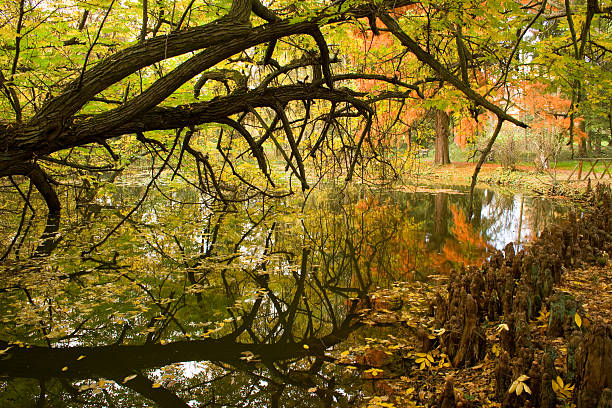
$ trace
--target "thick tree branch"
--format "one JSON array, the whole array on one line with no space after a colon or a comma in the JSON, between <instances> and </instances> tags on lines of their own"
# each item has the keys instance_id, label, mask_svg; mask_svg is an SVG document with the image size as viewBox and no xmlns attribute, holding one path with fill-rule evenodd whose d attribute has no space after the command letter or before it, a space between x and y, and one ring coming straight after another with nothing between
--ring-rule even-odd
<instances>
[{"instance_id":1,"label":"thick tree branch","mask_svg":"<svg viewBox=\"0 0 612 408\"><path fill-rule=\"evenodd\" d=\"M41 121L56 119L62 121L74 114L94 96L105 89L137 71L160 61L227 41L248 34L251 30L250 24L237 24L225 16L209 24L160 37L156 37L120 51L106 58L84 73L82 80L82 86L79 90L79 78L66 87L62 93L47 103L38 114L33 117L30 123L34 124Z\"/></svg>"},{"instance_id":2,"label":"thick tree branch","mask_svg":"<svg viewBox=\"0 0 612 408\"><path fill-rule=\"evenodd\" d=\"M247 86L247 78L243 74L236 70L228 69L220 69L218 70L212 70L204 72L198 79L194 87L194 97L197 99L199 96L202 88L208 80L213 80L221 82L226 82L229 80L233 81L237 86L239 90L246 90Z\"/></svg>"},{"instance_id":3,"label":"thick tree branch","mask_svg":"<svg viewBox=\"0 0 612 408\"><path fill-rule=\"evenodd\" d=\"M136 374L136 376L128 381L123 380L128 377L131 371L126 371L124 376L115 377L113 378L116 383L133 390L154 402L161 408L191 408L191 406L186 403L175 394L168 389L161 386L157 387L153 387L154 383L143 374Z\"/></svg>"},{"instance_id":4,"label":"thick tree branch","mask_svg":"<svg viewBox=\"0 0 612 408\"><path fill-rule=\"evenodd\" d=\"M368 109L366 103L358 99L358 95L347 89L334 90L306 85L292 85L275 88L255 89L243 94L234 94L214 99L210 101L168 108L157 107L141 114L131 121L100 134L96 125L92 125L95 121L88 115L76 117L73 124L49 143L42 140L34 146L32 152L40 156L71 147L97 142L102 139L107 139L128 134L133 134L155 130L166 130L197 125L205 123L214 123L230 116L244 112L249 112L250 108L268 107L274 109L278 103L285 104L294 100L313 100L320 99L332 102L346 102L361 109ZM24 146L14 145L7 153L14 158L18 151L30 146L29 142ZM0 177L3 170L0 152Z\"/></svg>"}]
</instances>

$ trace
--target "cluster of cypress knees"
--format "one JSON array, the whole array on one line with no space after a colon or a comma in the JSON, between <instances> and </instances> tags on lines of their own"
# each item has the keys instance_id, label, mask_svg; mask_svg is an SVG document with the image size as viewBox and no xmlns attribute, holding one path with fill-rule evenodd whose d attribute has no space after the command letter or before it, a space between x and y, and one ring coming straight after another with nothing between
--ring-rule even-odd
<instances>
[{"instance_id":1,"label":"cluster of cypress knees","mask_svg":"<svg viewBox=\"0 0 612 408\"><path fill-rule=\"evenodd\" d=\"M580 324L580 318L585 316L582 306L571 294L553 289L554 285L559 283L565 270L593 265L605 266L612 251L612 195L610 186L600 185L584 194L588 204L579 214L574 209L565 221L547 229L533 243L517 252L512 242L496 253L481 267L467 267L453 273L447 288L447 296L437 295L431 306L436 328L445 329L437 341L455 367L470 367L482 362L487 352L488 340L485 334L485 325L500 324L499 343L495 374L497 400L505 407L532 407L553 408L566 402L576 404L577 408L612 408L612 327L601 322L593 322L587 326ZM565 372L557 372L554 363L558 356L554 348L534 341L529 322L537 318L542 310L549 311L546 327L546 336L551 339L563 338L567 349ZM447 380L444 392L438 396L435 406L444 408L457 406L452 380ZM553 388L553 382L559 378L575 387L565 402L563 394ZM530 392L517 392L512 388L523 378ZM435 345L431 342L423 341L423 352Z\"/></svg>"}]
</instances>

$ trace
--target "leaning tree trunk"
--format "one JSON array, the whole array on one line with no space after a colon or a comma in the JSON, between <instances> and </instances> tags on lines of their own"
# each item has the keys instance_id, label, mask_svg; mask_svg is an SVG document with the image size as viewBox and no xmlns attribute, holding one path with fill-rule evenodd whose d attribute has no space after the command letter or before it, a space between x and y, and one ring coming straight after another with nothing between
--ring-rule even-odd
<instances>
[{"instance_id":1,"label":"leaning tree trunk","mask_svg":"<svg viewBox=\"0 0 612 408\"><path fill-rule=\"evenodd\" d=\"M435 130L436 134L435 149L435 158L434 162L437 164L450 164L448 141L450 133L450 119L448 114L445 111L437 109L436 114L436 121Z\"/></svg>"},{"instance_id":2,"label":"leaning tree trunk","mask_svg":"<svg viewBox=\"0 0 612 408\"><path fill-rule=\"evenodd\" d=\"M10 169L12 175L21 175L29 178L31 182L42 196L49 210L49 215L59 216L61 211L61 205L59 199L55 190L49 181L47 174L35 163L27 162L13 164ZM0 177L4 174L0 173Z\"/></svg>"}]
</instances>

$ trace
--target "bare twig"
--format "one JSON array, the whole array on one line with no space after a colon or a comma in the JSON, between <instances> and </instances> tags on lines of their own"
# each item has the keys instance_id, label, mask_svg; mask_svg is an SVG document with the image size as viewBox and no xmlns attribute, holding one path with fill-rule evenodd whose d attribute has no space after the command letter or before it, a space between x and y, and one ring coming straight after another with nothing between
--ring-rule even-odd
<instances>
[{"instance_id":1,"label":"bare twig","mask_svg":"<svg viewBox=\"0 0 612 408\"><path fill-rule=\"evenodd\" d=\"M86 54L83 65L77 88L80 89L82 86L85 73L87 66L88 60L91 53L99 38L101 31L112 8L114 4L115 0L112 0L108 8L98 29L96 36L94 40L90 46Z\"/></svg>"}]
</instances>

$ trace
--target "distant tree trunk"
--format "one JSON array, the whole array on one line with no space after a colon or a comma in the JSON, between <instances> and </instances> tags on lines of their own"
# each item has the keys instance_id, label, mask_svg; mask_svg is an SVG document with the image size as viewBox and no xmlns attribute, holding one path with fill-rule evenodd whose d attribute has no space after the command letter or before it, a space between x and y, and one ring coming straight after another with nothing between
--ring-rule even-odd
<instances>
[{"instance_id":1,"label":"distant tree trunk","mask_svg":"<svg viewBox=\"0 0 612 408\"><path fill-rule=\"evenodd\" d=\"M593 133L593 134L589 136L593 141L594 147L594 153L598 156L600 155L602 150L601 151L602 144L601 146L602 139L601 135L594 132Z\"/></svg>"},{"instance_id":2,"label":"distant tree trunk","mask_svg":"<svg viewBox=\"0 0 612 408\"><path fill-rule=\"evenodd\" d=\"M581 139L580 140L578 146L578 157L584 157L587 155L587 151L586 140L585 138Z\"/></svg>"},{"instance_id":3,"label":"distant tree trunk","mask_svg":"<svg viewBox=\"0 0 612 408\"><path fill-rule=\"evenodd\" d=\"M587 156L587 142L585 137L581 137L580 139L579 137L578 150L578 157L583 157ZM579 127L582 132L585 132L586 126L584 120L579 122Z\"/></svg>"},{"instance_id":4,"label":"distant tree trunk","mask_svg":"<svg viewBox=\"0 0 612 408\"><path fill-rule=\"evenodd\" d=\"M436 110L436 124L435 129L436 133L435 152L435 158L434 162L437 164L450 164L448 142L450 131L450 119L448 114L442 110Z\"/></svg>"}]
</instances>

